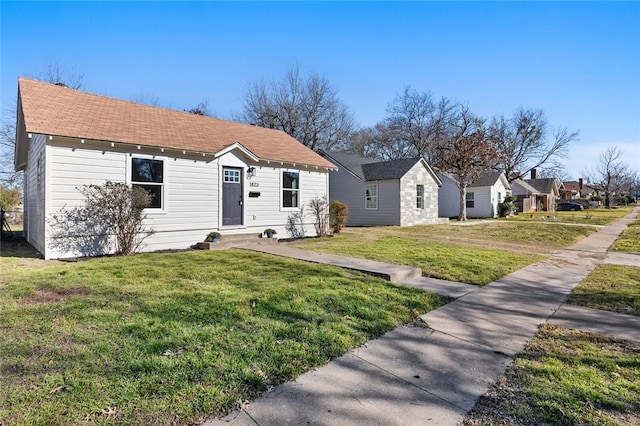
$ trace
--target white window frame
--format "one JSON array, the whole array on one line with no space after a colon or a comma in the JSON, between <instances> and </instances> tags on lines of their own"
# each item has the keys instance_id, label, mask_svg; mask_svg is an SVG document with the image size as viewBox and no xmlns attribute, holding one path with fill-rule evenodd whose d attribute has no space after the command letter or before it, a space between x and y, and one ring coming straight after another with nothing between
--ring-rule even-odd
<instances>
[{"instance_id":1,"label":"white window frame","mask_svg":"<svg viewBox=\"0 0 640 426\"><path fill-rule=\"evenodd\" d=\"M378 196L379 198L378 184L366 184L365 187L365 209L370 210L377 210L378 208ZM369 192L369 188L375 188L375 194L370 195L372 196L367 195ZM370 201L375 201L375 206L371 207L369 204Z\"/></svg>"},{"instance_id":2,"label":"white window frame","mask_svg":"<svg viewBox=\"0 0 640 426\"><path fill-rule=\"evenodd\" d=\"M293 211L300 210L302 203L302 197L301 193L302 183L302 174L299 170L281 169L280 176L280 207L281 211ZM284 173L294 173L298 175L298 189L284 188ZM297 206L287 207L284 206L285 197L284 196L284 191L297 192Z\"/></svg>"},{"instance_id":3,"label":"white window frame","mask_svg":"<svg viewBox=\"0 0 640 426\"><path fill-rule=\"evenodd\" d=\"M223 182L226 183L241 183L241 175L242 171L239 169L233 168L223 167ZM228 176L226 172L231 172Z\"/></svg>"},{"instance_id":4,"label":"white window frame","mask_svg":"<svg viewBox=\"0 0 640 426\"><path fill-rule=\"evenodd\" d=\"M127 156L126 171L126 183L133 188L133 185L152 185L161 186L161 194L162 200L160 208L153 208L149 207L144 210L145 213L150 214L163 214L168 212L168 193L167 189L168 181L167 166L169 157L139 154L131 154ZM163 167L163 182L161 183L138 182L132 180L133 166L133 159L141 159L162 161Z\"/></svg>"},{"instance_id":5,"label":"white window frame","mask_svg":"<svg viewBox=\"0 0 640 426\"><path fill-rule=\"evenodd\" d=\"M466 208L475 208L475 196L474 192L466 192L465 201Z\"/></svg>"},{"instance_id":6,"label":"white window frame","mask_svg":"<svg viewBox=\"0 0 640 426\"><path fill-rule=\"evenodd\" d=\"M424 185L420 184L416 184L416 208L419 209L424 209Z\"/></svg>"}]
</instances>

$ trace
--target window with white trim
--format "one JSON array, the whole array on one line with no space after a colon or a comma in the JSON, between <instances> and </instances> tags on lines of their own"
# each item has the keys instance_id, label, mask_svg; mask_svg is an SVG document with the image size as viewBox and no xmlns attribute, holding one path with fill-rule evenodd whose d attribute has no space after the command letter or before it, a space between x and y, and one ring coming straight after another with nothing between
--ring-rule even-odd
<instances>
[{"instance_id":1,"label":"window with white trim","mask_svg":"<svg viewBox=\"0 0 640 426\"><path fill-rule=\"evenodd\" d=\"M284 171L282 173L282 208L298 208L300 205L300 177L298 172Z\"/></svg>"},{"instance_id":2,"label":"window with white trim","mask_svg":"<svg viewBox=\"0 0 640 426\"><path fill-rule=\"evenodd\" d=\"M498 203L501 203L502 201L502 196L501 192L497 192L497 199Z\"/></svg>"},{"instance_id":3,"label":"window with white trim","mask_svg":"<svg viewBox=\"0 0 640 426\"><path fill-rule=\"evenodd\" d=\"M378 209L378 184L367 184L365 190L365 209Z\"/></svg>"},{"instance_id":4,"label":"window with white trim","mask_svg":"<svg viewBox=\"0 0 640 426\"><path fill-rule=\"evenodd\" d=\"M467 192L466 195L466 208L474 208L474 193L472 192Z\"/></svg>"},{"instance_id":5,"label":"window with white trim","mask_svg":"<svg viewBox=\"0 0 640 426\"><path fill-rule=\"evenodd\" d=\"M417 184L416 189L416 208L420 209L424 209L424 185Z\"/></svg>"},{"instance_id":6,"label":"window with white trim","mask_svg":"<svg viewBox=\"0 0 640 426\"><path fill-rule=\"evenodd\" d=\"M226 183L240 183L240 170L234 169L226 169L225 167L224 171L223 180Z\"/></svg>"},{"instance_id":7,"label":"window with white trim","mask_svg":"<svg viewBox=\"0 0 640 426\"><path fill-rule=\"evenodd\" d=\"M132 187L139 187L145 190L151 196L150 204L147 209L163 209L164 203L164 160L138 157L132 157L131 162L131 181Z\"/></svg>"}]
</instances>

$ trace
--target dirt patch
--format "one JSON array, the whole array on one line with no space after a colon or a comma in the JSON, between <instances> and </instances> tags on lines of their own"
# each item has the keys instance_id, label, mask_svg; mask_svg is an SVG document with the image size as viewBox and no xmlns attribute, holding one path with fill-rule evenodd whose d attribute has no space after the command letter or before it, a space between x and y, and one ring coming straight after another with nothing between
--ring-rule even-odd
<instances>
[{"instance_id":1,"label":"dirt patch","mask_svg":"<svg viewBox=\"0 0 640 426\"><path fill-rule=\"evenodd\" d=\"M89 288L81 287L72 287L68 288L56 288L52 289L48 288L40 288L30 295L23 298L23 303L28 304L38 304L57 303L69 299L74 296L85 296L91 294L91 290Z\"/></svg>"}]
</instances>

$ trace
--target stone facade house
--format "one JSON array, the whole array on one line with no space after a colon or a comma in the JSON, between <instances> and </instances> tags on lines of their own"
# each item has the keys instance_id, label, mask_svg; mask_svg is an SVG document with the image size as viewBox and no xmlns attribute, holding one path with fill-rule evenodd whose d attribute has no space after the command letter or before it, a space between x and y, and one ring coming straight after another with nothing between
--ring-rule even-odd
<instances>
[{"instance_id":1,"label":"stone facade house","mask_svg":"<svg viewBox=\"0 0 640 426\"><path fill-rule=\"evenodd\" d=\"M349 210L347 226L363 226L388 225L405 226L440 223L447 220L438 218L438 188L441 184L440 179L423 158L414 158L384 161L380 161L344 153L319 151L321 155L339 168L329 173L329 195L331 201L338 200L346 204Z\"/></svg>"}]
</instances>

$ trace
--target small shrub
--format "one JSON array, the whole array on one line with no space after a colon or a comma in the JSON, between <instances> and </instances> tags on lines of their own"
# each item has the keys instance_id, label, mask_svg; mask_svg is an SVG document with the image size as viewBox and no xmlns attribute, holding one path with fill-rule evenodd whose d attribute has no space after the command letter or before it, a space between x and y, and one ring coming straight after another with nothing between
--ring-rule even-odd
<instances>
[{"instance_id":1,"label":"small shrub","mask_svg":"<svg viewBox=\"0 0 640 426\"><path fill-rule=\"evenodd\" d=\"M322 237L326 236L328 232L329 219L329 215L327 211L327 200L326 195L322 197L316 197L309 202L309 206L312 214L314 218L314 223L316 234L317 236Z\"/></svg>"},{"instance_id":2,"label":"small shrub","mask_svg":"<svg viewBox=\"0 0 640 426\"><path fill-rule=\"evenodd\" d=\"M112 236L115 241L114 255L127 255L137 252L146 238L156 232L151 228L144 225L145 216L144 209L149 206L151 198L148 192L139 187L131 187L121 182L106 181L103 185L86 185L77 189L85 198L84 205L69 210L64 208L50 219L54 240L51 245L60 249L64 252L74 252L86 256L93 256L109 253L112 249Z\"/></svg>"},{"instance_id":3,"label":"small shrub","mask_svg":"<svg viewBox=\"0 0 640 426\"><path fill-rule=\"evenodd\" d=\"M498 211L499 217L507 217L513 215L517 210L515 203L515 197L511 196L506 196L502 202L498 204Z\"/></svg>"},{"instance_id":4,"label":"small shrub","mask_svg":"<svg viewBox=\"0 0 640 426\"><path fill-rule=\"evenodd\" d=\"M223 237L222 236L219 232L215 231L211 231L206 237L204 241L207 242L214 242L219 240Z\"/></svg>"},{"instance_id":5,"label":"small shrub","mask_svg":"<svg viewBox=\"0 0 640 426\"><path fill-rule=\"evenodd\" d=\"M294 212L289 215L287 219L286 230L290 234L292 238L297 239L304 238L305 234L304 225L304 206L298 211Z\"/></svg>"},{"instance_id":6,"label":"small shrub","mask_svg":"<svg viewBox=\"0 0 640 426\"><path fill-rule=\"evenodd\" d=\"M345 227L348 217L348 206L345 204L335 199L330 205L329 210L329 223L333 233L339 233L341 229Z\"/></svg>"}]
</instances>

